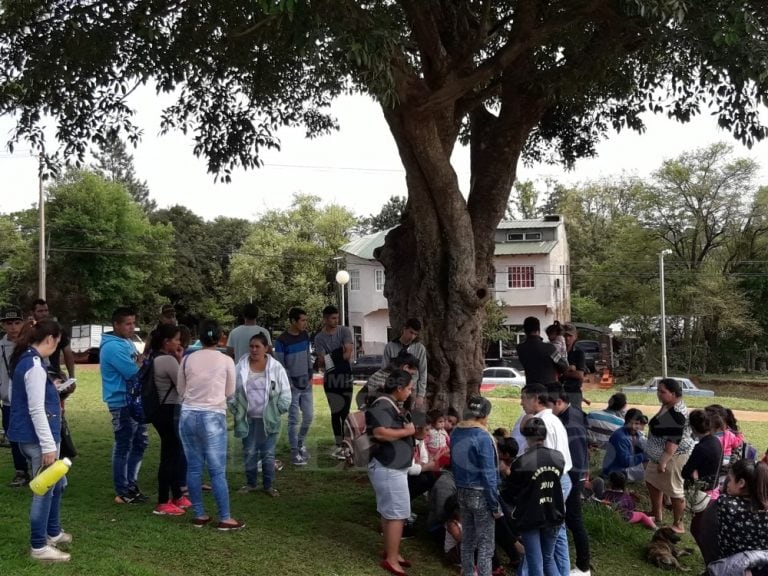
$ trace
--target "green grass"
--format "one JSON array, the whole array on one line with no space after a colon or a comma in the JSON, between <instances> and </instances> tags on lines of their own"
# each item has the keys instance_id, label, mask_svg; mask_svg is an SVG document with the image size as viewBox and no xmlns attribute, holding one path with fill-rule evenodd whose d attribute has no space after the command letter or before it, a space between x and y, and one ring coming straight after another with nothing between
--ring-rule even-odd
<instances>
[{"instance_id":1,"label":"green grass","mask_svg":"<svg viewBox=\"0 0 768 576\"><path fill-rule=\"evenodd\" d=\"M285 431L278 446L278 456L286 462L285 470L277 473L276 484L282 495L276 500L259 493L242 495L235 492L244 482L240 445L231 437L228 473L233 515L247 522L246 530L236 533L220 533L209 528L193 529L188 519L152 516L151 505L121 506L113 504L110 459L112 436L108 413L101 400L98 373L84 368L78 374L78 389L66 405L72 433L80 453L69 475L70 483L62 503L63 526L75 536L70 564L55 567L56 574L69 575L258 575L380 576L385 573L377 566L377 552L381 547L374 496L363 472L344 469L327 456L332 443L327 406L322 390L315 386L315 419L309 445L314 458L304 470L289 466ZM628 568L639 574L662 574L644 563L643 549L651 534L642 528L626 524L610 510L589 506L585 515L592 542L595 575L625 574ZM28 511L31 493L28 489L11 489L6 485L13 474L9 449L0 450L0 554L3 576L50 574L52 569L28 560ZM441 561L442 547L423 535L403 543L403 554L416 565L409 573L421 576L443 576L459 572ZM491 426L510 427L520 412L519 399L494 393ZM154 496L159 443L153 429L140 480L145 492ZM421 515L417 526L423 529L427 511L426 500L419 498L413 507ZM701 571L698 553L685 564ZM212 496L205 495L207 511L216 514Z\"/></svg>"}]
</instances>

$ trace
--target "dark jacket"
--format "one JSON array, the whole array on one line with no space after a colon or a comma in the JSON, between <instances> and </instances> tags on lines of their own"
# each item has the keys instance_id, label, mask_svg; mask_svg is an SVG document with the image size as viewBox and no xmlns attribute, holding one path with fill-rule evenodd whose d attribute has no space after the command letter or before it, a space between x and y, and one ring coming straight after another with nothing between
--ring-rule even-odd
<instances>
[{"instance_id":1,"label":"dark jacket","mask_svg":"<svg viewBox=\"0 0 768 576\"><path fill-rule=\"evenodd\" d=\"M512 511L512 518L516 529L520 532L561 525L564 520L565 507L560 480L565 463L561 453L543 446L536 446L528 450L513 463L511 473L502 490L502 497L509 505Z\"/></svg>"},{"instance_id":2,"label":"dark jacket","mask_svg":"<svg viewBox=\"0 0 768 576\"><path fill-rule=\"evenodd\" d=\"M583 411L574 405L570 405L567 409L558 415L567 432L569 441L569 448L573 467L569 473L583 477L589 471L589 459L587 447L587 425L586 416Z\"/></svg>"},{"instance_id":3,"label":"dark jacket","mask_svg":"<svg viewBox=\"0 0 768 576\"><path fill-rule=\"evenodd\" d=\"M607 477L611 472L622 472L648 460L644 452L644 443L640 436L632 436L628 428L623 426L615 431L611 436L606 447L606 452L604 457L602 466L603 470L603 475Z\"/></svg>"},{"instance_id":4,"label":"dark jacket","mask_svg":"<svg viewBox=\"0 0 768 576\"><path fill-rule=\"evenodd\" d=\"M517 353L525 371L526 384L539 383L544 385L558 383L559 377L568 367L567 359L560 355L554 345L543 341L539 336L529 335L525 341L517 346Z\"/></svg>"}]
</instances>

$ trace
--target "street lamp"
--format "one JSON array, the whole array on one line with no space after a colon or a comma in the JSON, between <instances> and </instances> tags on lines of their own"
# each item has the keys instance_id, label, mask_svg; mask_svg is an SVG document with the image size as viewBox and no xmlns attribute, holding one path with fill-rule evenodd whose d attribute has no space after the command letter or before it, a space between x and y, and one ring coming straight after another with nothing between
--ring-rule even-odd
<instances>
[{"instance_id":1,"label":"street lamp","mask_svg":"<svg viewBox=\"0 0 768 576\"><path fill-rule=\"evenodd\" d=\"M664 249L659 254L659 267L660 289L660 301L661 343L662 375L663 379L667 377L667 360L666 337L666 325L665 302L665 288L664 265L664 256L672 253L671 249Z\"/></svg>"},{"instance_id":2,"label":"street lamp","mask_svg":"<svg viewBox=\"0 0 768 576\"><path fill-rule=\"evenodd\" d=\"M336 282L340 285L341 290L340 311L341 324L342 326L346 325L345 318L345 285L349 282L350 278L349 273L345 270L338 270L335 277Z\"/></svg>"}]
</instances>

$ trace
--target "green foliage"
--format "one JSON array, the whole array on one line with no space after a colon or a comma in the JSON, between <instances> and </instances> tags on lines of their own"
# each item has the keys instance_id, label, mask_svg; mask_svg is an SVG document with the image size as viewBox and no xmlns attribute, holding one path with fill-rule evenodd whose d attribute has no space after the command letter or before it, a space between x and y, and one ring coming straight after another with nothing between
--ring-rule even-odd
<instances>
[{"instance_id":1,"label":"green foliage","mask_svg":"<svg viewBox=\"0 0 768 576\"><path fill-rule=\"evenodd\" d=\"M333 259L341 246L348 242L348 232L355 223L354 215L345 208L335 205L321 207L319 197L297 194L289 210L268 212L255 223L253 230L241 247L232 257L230 272L229 291L234 301L241 303L252 301L258 305L261 312L261 321L271 326L281 326L285 321L289 307L299 306L307 310L311 324L319 322L322 308L335 300L336 285L334 279L336 264Z\"/></svg>"},{"instance_id":2,"label":"green foliage","mask_svg":"<svg viewBox=\"0 0 768 576\"><path fill-rule=\"evenodd\" d=\"M100 322L110 317L113 309L118 305L137 304L156 294L168 279L172 256L170 245L172 230L168 226L150 223L147 217L120 183L107 181L92 172L70 171L49 188L47 204L49 217L50 242L48 299L59 317L66 321Z\"/></svg>"},{"instance_id":3,"label":"green foliage","mask_svg":"<svg viewBox=\"0 0 768 576\"><path fill-rule=\"evenodd\" d=\"M26 219L22 213L13 215L0 215L0 236L3 240L0 244L0 302L16 304L24 308L29 295L34 293L37 286L36 277L37 254L31 243L33 236L30 228L25 229L23 223Z\"/></svg>"},{"instance_id":4,"label":"green foliage","mask_svg":"<svg viewBox=\"0 0 768 576\"><path fill-rule=\"evenodd\" d=\"M94 171L105 179L121 183L127 190L133 199L149 214L156 208L156 202L149 197L149 189L146 182L138 179L135 173L132 155L128 153L125 143L114 135L110 136L101 146L101 149L94 152L97 163L92 167Z\"/></svg>"},{"instance_id":5,"label":"green foliage","mask_svg":"<svg viewBox=\"0 0 768 576\"><path fill-rule=\"evenodd\" d=\"M513 189L513 193L508 204L505 218L511 220L520 219L533 219L539 216L540 211L537 206L539 197L539 194L532 181L515 181Z\"/></svg>"},{"instance_id":6,"label":"green foliage","mask_svg":"<svg viewBox=\"0 0 768 576\"><path fill-rule=\"evenodd\" d=\"M515 342L515 335L504 323L506 319L506 315L502 304L490 298L485 306L485 317L483 325L482 334L485 349L487 349L490 343L501 341L506 342Z\"/></svg>"},{"instance_id":7,"label":"green foliage","mask_svg":"<svg viewBox=\"0 0 768 576\"><path fill-rule=\"evenodd\" d=\"M361 234L366 234L373 233L393 228L401 223L407 204L407 198L399 196L391 196L387 202L382 207L379 213L360 218L357 227L357 231Z\"/></svg>"}]
</instances>

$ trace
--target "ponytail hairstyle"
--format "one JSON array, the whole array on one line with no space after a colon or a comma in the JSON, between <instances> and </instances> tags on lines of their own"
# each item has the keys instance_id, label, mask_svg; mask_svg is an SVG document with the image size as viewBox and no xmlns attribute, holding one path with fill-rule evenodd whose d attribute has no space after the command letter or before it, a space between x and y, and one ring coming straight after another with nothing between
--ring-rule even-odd
<instances>
[{"instance_id":1,"label":"ponytail hairstyle","mask_svg":"<svg viewBox=\"0 0 768 576\"><path fill-rule=\"evenodd\" d=\"M212 319L206 319L201 322L199 326L199 337L201 342L204 347L210 347L217 344L221 336L221 330L217 322Z\"/></svg>"},{"instance_id":2,"label":"ponytail hairstyle","mask_svg":"<svg viewBox=\"0 0 768 576\"><path fill-rule=\"evenodd\" d=\"M545 332L548 337L551 338L563 336L564 332L563 328L561 324L557 319L551 325L546 328Z\"/></svg>"},{"instance_id":3,"label":"ponytail hairstyle","mask_svg":"<svg viewBox=\"0 0 768 576\"><path fill-rule=\"evenodd\" d=\"M150 343L150 350L154 353L159 352L166 340L171 340L178 334L181 332L180 326L168 324L160 324L154 331Z\"/></svg>"},{"instance_id":4,"label":"ponytail hairstyle","mask_svg":"<svg viewBox=\"0 0 768 576\"><path fill-rule=\"evenodd\" d=\"M55 320L45 319L38 322L29 321L23 327L15 343L15 347L10 360L11 374L15 369L16 365L21 357L27 350L30 346L41 343L49 336L55 339L60 338L62 332L61 327Z\"/></svg>"},{"instance_id":5,"label":"ponytail hairstyle","mask_svg":"<svg viewBox=\"0 0 768 576\"><path fill-rule=\"evenodd\" d=\"M731 468L731 473L736 481L744 480L750 498L754 507L760 511L768 511L768 464L762 461L756 463L748 459L743 459L734 463Z\"/></svg>"}]
</instances>

